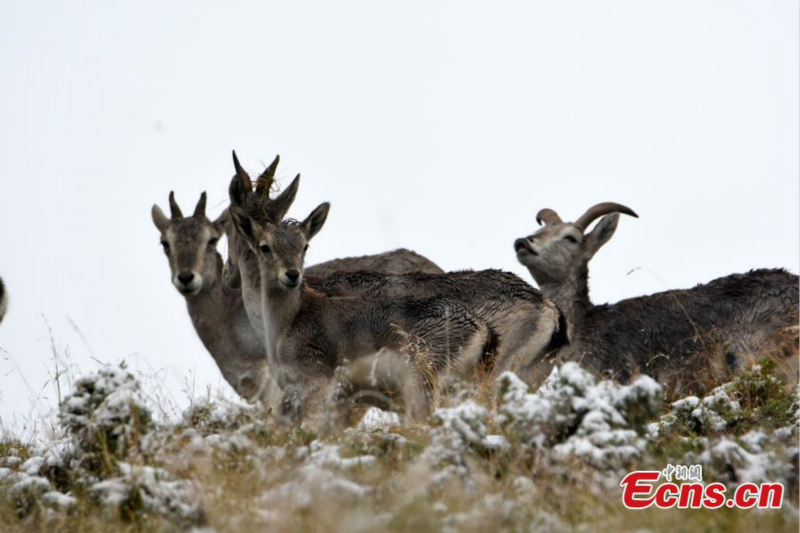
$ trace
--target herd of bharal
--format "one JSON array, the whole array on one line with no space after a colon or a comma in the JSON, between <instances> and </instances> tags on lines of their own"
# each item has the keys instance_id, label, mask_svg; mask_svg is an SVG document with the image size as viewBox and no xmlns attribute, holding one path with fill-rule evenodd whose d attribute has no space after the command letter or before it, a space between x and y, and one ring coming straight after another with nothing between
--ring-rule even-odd
<instances>
[{"instance_id":1,"label":"herd of bharal","mask_svg":"<svg viewBox=\"0 0 800 533\"><path fill-rule=\"evenodd\" d=\"M625 382L641 372L655 378L673 395L696 394L727 381L753 361L766 356L775 359L790 384L798 382L798 276L777 268L734 274L687 290L674 290L600 306L591 303L588 287L588 262L614 234L621 214L637 216L630 208L612 202L595 205L574 222L564 222L554 210L544 208L537 214L538 231L513 243L518 260L527 267L540 289L503 270L445 272L430 260L405 248L376 255L338 259L306 267L304 262L309 243L325 224L330 205L324 202L302 220L285 218L298 191L299 175L279 194L271 196L279 157L253 181L234 155L235 174L229 185L230 206L213 222L206 215L206 192L202 194L191 216L185 216L170 192L170 217L153 205L152 216L171 269L173 286L184 296L195 329L226 380L243 399L266 402L280 419L290 423L347 417L353 407L367 405L399 410L407 420L423 420L434 408L444 379L485 380L496 372L511 370L534 387L542 384L554 366L570 359L601 375ZM223 234L228 240L228 257L225 262L215 248Z\"/></svg>"}]
</instances>

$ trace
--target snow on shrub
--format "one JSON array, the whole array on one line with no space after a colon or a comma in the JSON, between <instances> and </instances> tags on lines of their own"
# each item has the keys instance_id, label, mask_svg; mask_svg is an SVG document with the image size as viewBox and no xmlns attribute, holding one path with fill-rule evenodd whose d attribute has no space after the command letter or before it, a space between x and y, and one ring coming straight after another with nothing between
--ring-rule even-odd
<instances>
[{"instance_id":1,"label":"snow on shrub","mask_svg":"<svg viewBox=\"0 0 800 533\"><path fill-rule=\"evenodd\" d=\"M505 372L498 378L499 421L511 438L526 447L545 453L555 460L565 460L575 455L598 469L617 469L644 451L646 440L641 437L645 422L658 414L661 404L662 387L648 376L640 376L631 384L622 386L610 381L598 381L592 374L584 370L577 363L568 362L553 372L546 382L537 392L531 393L528 386L513 373Z\"/></svg>"},{"instance_id":2,"label":"snow on shrub","mask_svg":"<svg viewBox=\"0 0 800 533\"><path fill-rule=\"evenodd\" d=\"M139 383L134 376L122 367L107 366L94 373L79 379L75 384L75 390L63 400L59 408L59 416L62 425L73 439L76 453L84 468L95 471L102 467L107 469L114 460L123 459L139 447L141 437L153 427L152 416L141 392Z\"/></svg>"},{"instance_id":3,"label":"snow on shrub","mask_svg":"<svg viewBox=\"0 0 800 533\"><path fill-rule=\"evenodd\" d=\"M114 516L118 514L121 518L133 521L144 515L156 515L167 518L179 523L199 524L205 521L199 497L199 492L192 482L187 480L174 480L164 469L121 462L117 466L120 475L95 483L89 488L89 493L108 511Z\"/></svg>"},{"instance_id":4,"label":"snow on shrub","mask_svg":"<svg viewBox=\"0 0 800 533\"><path fill-rule=\"evenodd\" d=\"M685 458L686 464L701 464L704 470L704 478L717 480L736 485L746 482L760 483L780 481L789 486L788 481L792 475L792 461L788 460L785 449L776 447L769 449L763 446L766 435L752 432L738 439L725 437L711 441L705 450L699 453L688 452Z\"/></svg>"},{"instance_id":5,"label":"snow on shrub","mask_svg":"<svg viewBox=\"0 0 800 533\"><path fill-rule=\"evenodd\" d=\"M676 424L681 424L695 433L702 434L722 431L738 420L741 409L739 402L730 397L729 391L730 385L723 385L712 390L710 394L702 399L695 396L689 396L671 403L672 412L662 417L660 432L671 429Z\"/></svg>"},{"instance_id":6,"label":"snow on shrub","mask_svg":"<svg viewBox=\"0 0 800 533\"><path fill-rule=\"evenodd\" d=\"M268 420L268 414L266 408L261 404L247 404L220 397L213 399L209 398L204 401L194 403L183 412L181 427L190 427L201 430L204 434L235 430L255 424L260 424Z\"/></svg>"},{"instance_id":7,"label":"snow on shrub","mask_svg":"<svg viewBox=\"0 0 800 533\"><path fill-rule=\"evenodd\" d=\"M489 417L489 411L472 400L468 400L455 407L437 409L431 417L431 428L429 432L431 443L423 453L423 458L432 465L463 476L469 470L466 457L476 452L482 455L504 450L507 443L502 436L488 434L487 424Z\"/></svg>"},{"instance_id":8,"label":"snow on shrub","mask_svg":"<svg viewBox=\"0 0 800 533\"><path fill-rule=\"evenodd\" d=\"M62 444L29 459L21 467L29 475L42 473L49 478L36 478L27 485L35 486L40 500L53 503L63 507L73 500L72 495L53 491L50 481L62 469L71 469L67 485L77 487L106 509L126 520L136 521L144 515L155 514L180 523L198 524L203 522L203 513L198 496L199 492L191 481L172 479L167 471L157 467L132 464L130 460L142 461L146 459L141 453L147 434L155 429L151 412L142 393L138 380L123 367L106 366L98 371L82 378L75 383L74 391L59 406L59 420L69 436Z\"/></svg>"},{"instance_id":9,"label":"snow on shrub","mask_svg":"<svg viewBox=\"0 0 800 533\"><path fill-rule=\"evenodd\" d=\"M0 471L0 492L6 504L11 506L16 512L19 517L24 517L35 511L40 505L44 503L43 496L52 492L53 488L50 482L46 478L21 471L16 471L2 467Z\"/></svg>"}]
</instances>

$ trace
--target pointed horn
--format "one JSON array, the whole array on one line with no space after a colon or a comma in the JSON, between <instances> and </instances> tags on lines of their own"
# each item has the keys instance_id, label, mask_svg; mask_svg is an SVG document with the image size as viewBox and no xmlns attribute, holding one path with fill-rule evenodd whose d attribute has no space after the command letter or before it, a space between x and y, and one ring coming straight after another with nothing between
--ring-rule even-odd
<instances>
[{"instance_id":1,"label":"pointed horn","mask_svg":"<svg viewBox=\"0 0 800 533\"><path fill-rule=\"evenodd\" d=\"M264 195L268 196L273 183L274 183L274 178L280 158L277 154L274 160L264 171L258 178L256 182L256 190L259 195Z\"/></svg>"},{"instance_id":2,"label":"pointed horn","mask_svg":"<svg viewBox=\"0 0 800 533\"><path fill-rule=\"evenodd\" d=\"M241 180L246 189L251 190L252 188L252 182L250 177L241 165L236 154L234 149L233 153L232 151L234 165L236 172L237 177Z\"/></svg>"},{"instance_id":3,"label":"pointed horn","mask_svg":"<svg viewBox=\"0 0 800 533\"><path fill-rule=\"evenodd\" d=\"M192 217L199 218L204 218L205 214L207 199L207 195L205 190L201 195L194 212Z\"/></svg>"},{"instance_id":4,"label":"pointed horn","mask_svg":"<svg viewBox=\"0 0 800 533\"><path fill-rule=\"evenodd\" d=\"M579 219L574 222L574 225L584 232L593 221L602 216L613 213L622 213L637 218L639 217L633 210L621 204L610 202L605 202L596 205L588 209Z\"/></svg>"},{"instance_id":5,"label":"pointed horn","mask_svg":"<svg viewBox=\"0 0 800 533\"><path fill-rule=\"evenodd\" d=\"M184 218L180 208L176 202L175 199L174 191L171 191L169 197L169 202L171 214L171 219L177 219Z\"/></svg>"},{"instance_id":6,"label":"pointed horn","mask_svg":"<svg viewBox=\"0 0 800 533\"><path fill-rule=\"evenodd\" d=\"M559 216L556 212L548 208L546 208L539 211L536 216L536 220L539 225L546 224L550 225L563 223L562 219Z\"/></svg>"}]
</instances>

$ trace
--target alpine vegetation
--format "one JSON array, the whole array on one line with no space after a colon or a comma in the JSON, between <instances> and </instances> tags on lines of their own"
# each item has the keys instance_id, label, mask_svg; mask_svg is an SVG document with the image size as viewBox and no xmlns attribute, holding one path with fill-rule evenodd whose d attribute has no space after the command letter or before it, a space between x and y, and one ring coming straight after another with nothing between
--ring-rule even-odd
<instances>
[{"instance_id":1,"label":"alpine vegetation","mask_svg":"<svg viewBox=\"0 0 800 533\"><path fill-rule=\"evenodd\" d=\"M193 481L173 475L157 462L147 440L157 428L150 406L141 391L139 383L125 368L105 367L96 373L79 379L74 385L74 391L65 398L58 409L62 432L37 448L11 440L4 440L0 447L0 500L3 504L0 519L4 531L16 522L23 527L44 523L52 527L67 522L76 515L86 515L88 529L107 529L101 524L108 522L124 527L141 526L155 517L158 522L185 526L202 524L205 520L198 490Z\"/></svg>"},{"instance_id":2,"label":"alpine vegetation","mask_svg":"<svg viewBox=\"0 0 800 533\"><path fill-rule=\"evenodd\" d=\"M154 401L143 393L136 377L121 367L104 367L77 380L60 405L60 427L55 433L24 444L6 432L0 436L0 529L5 533L37 531L292 531L341 530L407 532L460 531L547 531L604 530L672 532L677 519L690 530L744 531L748 530L797 531L798 389L788 389L770 360L765 360L709 394L663 404L661 386L645 375L626 385L600 379L572 361L558 367L537 391L509 371L482 385L467 381L443 392L442 405L418 425L400 424L386 413L371 409L371 423L358 423L344 430L321 433L280 423L267 407L210 397L197 399L177 420L159 419ZM623 510L619 480L632 470L661 470L668 464L700 465L704 484L719 482L732 489L743 482L784 484L785 494L781 509Z\"/></svg>"},{"instance_id":3,"label":"alpine vegetation","mask_svg":"<svg viewBox=\"0 0 800 533\"><path fill-rule=\"evenodd\" d=\"M618 469L643 455L647 442L644 437L646 422L660 413L662 393L661 386L648 376L639 376L630 384L621 386L609 381L598 382L594 376L572 361L553 371L545 385L535 392L530 392L530 387L512 373L503 373L499 379L499 421L513 437L523 445L549 454L551 460L560 461L577 456L598 469Z\"/></svg>"},{"instance_id":4,"label":"alpine vegetation","mask_svg":"<svg viewBox=\"0 0 800 533\"><path fill-rule=\"evenodd\" d=\"M197 334L238 397L190 396L182 414L142 389L139 378L123 365L102 367L62 386L56 368L57 411L36 421L25 440L0 425L0 531L216 532L220 531L557 532L598 530L672 532L678 519L689 531L798 531L800 403L798 380L798 277L779 269L730 275L700 286L595 306L588 295L588 262L614 233L620 214L637 215L623 204L599 203L571 224L547 208L538 213L541 230L514 243L519 261L527 266L542 291L504 270L445 272L429 259L406 249L334 260L305 268L308 245L325 226L330 205L324 202L300 221L286 217L299 189L299 175L283 191L272 195L279 158L252 180L234 155L235 174L229 184L230 207L212 221L206 214L206 192L186 217L170 192L168 217L157 205L150 211L170 268L171 283L183 298ZM657 499L671 489L671 471L690 472L693 485L680 476L680 495L728 491L733 499L685 510L680 498ZM766 484L773 506L757 510L735 500L745 483ZM631 499L629 479L650 479L653 499ZM223 235L229 243L226 260L216 250ZM8 296L0 279L0 320Z\"/></svg>"},{"instance_id":5,"label":"alpine vegetation","mask_svg":"<svg viewBox=\"0 0 800 533\"><path fill-rule=\"evenodd\" d=\"M588 263L601 247L610 240L616 229L620 213L637 216L630 208L616 203L602 203L592 207L575 222L564 222L552 209L543 209L537 215L537 222L545 225L532 235L515 240L514 246L519 262L527 267L545 296L551 299L566 316L571 328L571 343L559 353L561 358L580 361L589 367L627 383L638 372L647 373L668 387L671 395L703 390L728 380L764 354L776 358L789 381L796 382L798 373L797 332L799 305L798 276L782 270L756 270L743 274L733 274L690 289L675 290L624 300L614 304L594 305L589 297ZM590 224L600 218L592 231L587 232Z\"/></svg>"}]
</instances>

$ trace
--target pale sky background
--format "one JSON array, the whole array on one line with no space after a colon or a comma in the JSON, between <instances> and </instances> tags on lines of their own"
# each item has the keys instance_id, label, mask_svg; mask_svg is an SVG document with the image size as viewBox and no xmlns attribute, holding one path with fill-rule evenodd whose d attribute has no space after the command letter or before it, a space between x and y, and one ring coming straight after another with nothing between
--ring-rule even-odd
<instances>
[{"instance_id":1,"label":"pale sky background","mask_svg":"<svg viewBox=\"0 0 800 533\"><path fill-rule=\"evenodd\" d=\"M233 147L247 169L257 173L279 152L282 181L302 172L301 192L290 214L300 219L323 200L333 204L326 226L312 243L308 262L408 247L426 255L446 269L503 267L533 281L515 258L512 242L535 229L535 212L549 206L571 221L596 202L617 201L633 207L641 219L623 217L615 237L592 262L592 296L597 303L686 286L756 267L783 267L799 272L798 1L593 1L565 2L154 2L2 2L0 10L0 269L11 296L10 312L0 328L0 424L20 429L56 405L49 325L60 360L78 374L124 359L150 378L158 397L179 406L205 389L226 387L191 326L183 298L175 291L149 212L154 201L165 207L171 188L186 212L207 189L213 217L226 205Z\"/></svg>"}]
</instances>

